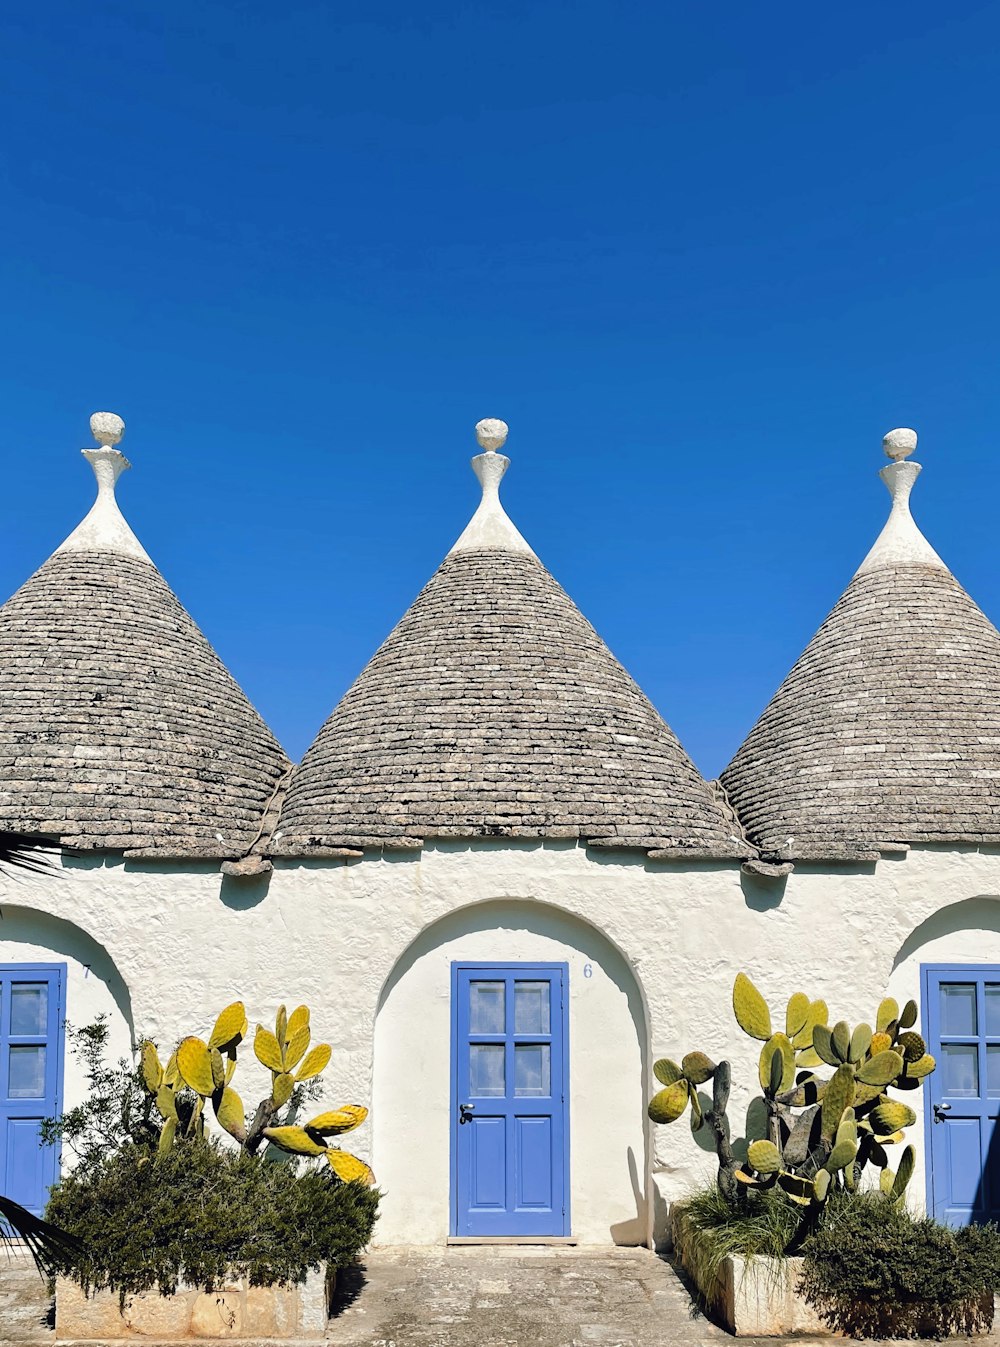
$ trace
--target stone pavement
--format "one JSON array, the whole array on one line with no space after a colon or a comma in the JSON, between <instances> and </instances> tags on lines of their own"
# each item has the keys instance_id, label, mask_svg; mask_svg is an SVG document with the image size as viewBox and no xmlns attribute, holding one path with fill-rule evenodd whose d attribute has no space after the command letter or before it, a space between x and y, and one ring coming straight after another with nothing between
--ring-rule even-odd
<instances>
[{"instance_id":1,"label":"stone pavement","mask_svg":"<svg viewBox=\"0 0 1000 1347\"><path fill-rule=\"evenodd\" d=\"M548 1247L459 1246L444 1248L387 1248L373 1251L363 1259L363 1273L341 1279L340 1292L346 1302L331 1322L328 1337L331 1347L659 1347L664 1345L732 1342L730 1336L693 1311L688 1295L670 1265L645 1249Z\"/></svg>"},{"instance_id":2,"label":"stone pavement","mask_svg":"<svg viewBox=\"0 0 1000 1347\"><path fill-rule=\"evenodd\" d=\"M329 1325L328 1347L716 1347L736 1341L693 1307L690 1296L671 1265L644 1249L469 1246L445 1248L383 1248L370 1251L356 1267L340 1275L336 1312ZM25 1260L10 1262L0 1250L0 1344L4 1347L55 1347L46 1285ZM831 1339L740 1339L746 1347L830 1347ZM1000 1347L1000 1337L996 1333L970 1341L980 1347ZM952 1339L957 1347L969 1339Z\"/></svg>"},{"instance_id":3,"label":"stone pavement","mask_svg":"<svg viewBox=\"0 0 1000 1347\"><path fill-rule=\"evenodd\" d=\"M383 1248L368 1253L355 1273L340 1277L341 1306L329 1326L328 1344L333 1347L718 1347L739 1342L747 1347L831 1347L832 1338L735 1339L700 1313L672 1265L645 1249L459 1246L447 1248ZM1000 1339L993 1334L977 1339L951 1339L954 1344L975 1342L980 1347L1000 1347Z\"/></svg>"},{"instance_id":4,"label":"stone pavement","mask_svg":"<svg viewBox=\"0 0 1000 1347\"><path fill-rule=\"evenodd\" d=\"M30 1344L51 1342L54 1338L51 1320L51 1300L46 1282L40 1277L31 1259L25 1252L0 1246L0 1344Z\"/></svg>"}]
</instances>

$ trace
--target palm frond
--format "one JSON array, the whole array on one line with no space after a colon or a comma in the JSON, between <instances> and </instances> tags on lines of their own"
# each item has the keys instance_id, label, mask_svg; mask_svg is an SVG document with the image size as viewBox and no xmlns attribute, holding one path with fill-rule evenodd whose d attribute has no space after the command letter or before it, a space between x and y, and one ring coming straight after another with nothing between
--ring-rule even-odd
<instances>
[{"instance_id":1,"label":"palm frond","mask_svg":"<svg viewBox=\"0 0 1000 1347\"><path fill-rule=\"evenodd\" d=\"M0 1196L0 1242L11 1247L20 1240L27 1248L40 1272L49 1273L58 1267L63 1268L76 1261L82 1247L75 1237L33 1214L26 1209L10 1199Z\"/></svg>"},{"instance_id":2,"label":"palm frond","mask_svg":"<svg viewBox=\"0 0 1000 1347\"><path fill-rule=\"evenodd\" d=\"M53 838L0 831L0 869L21 869L33 872L44 872L50 869L53 863L52 856L59 853L62 847Z\"/></svg>"}]
</instances>

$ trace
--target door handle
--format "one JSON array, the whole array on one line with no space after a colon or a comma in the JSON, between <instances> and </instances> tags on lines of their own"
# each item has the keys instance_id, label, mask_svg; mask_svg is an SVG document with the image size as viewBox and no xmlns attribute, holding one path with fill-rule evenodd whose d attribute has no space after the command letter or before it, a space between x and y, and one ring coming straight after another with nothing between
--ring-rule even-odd
<instances>
[{"instance_id":1,"label":"door handle","mask_svg":"<svg viewBox=\"0 0 1000 1347\"><path fill-rule=\"evenodd\" d=\"M461 1103L459 1107L460 1109L460 1124L468 1123L472 1120L471 1116L475 1108L474 1104Z\"/></svg>"},{"instance_id":2,"label":"door handle","mask_svg":"<svg viewBox=\"0 0 1000 1347\"><path fill-rule=\"evenodd\" d=\"M946 1114L951 1111L951 1105L947 1102L935 1103L933 1107L934 1117L934 1122L938 1123L946 1121Z\"/></svg>"}]
</instances>

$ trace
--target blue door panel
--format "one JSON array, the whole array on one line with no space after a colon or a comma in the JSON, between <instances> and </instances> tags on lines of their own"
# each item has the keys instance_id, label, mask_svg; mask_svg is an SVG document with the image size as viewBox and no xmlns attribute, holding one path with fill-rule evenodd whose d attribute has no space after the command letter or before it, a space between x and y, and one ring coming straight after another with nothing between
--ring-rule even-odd
<instances>
[{"instance_id":1,"label":"blue door panel","mask_svg":"<svg viewBox=\"0 0 1000 1347\"><path fill-rule=\"evenodd\" d=\"M925 1083L925 1102L928 1166L928 1210L939 1220L958 1226L1000 1220L1000 1129L996 1128L1000 1105L1000 967L976 965L925 965L922 970L925 1037L938 1066Z\"/></svg>"},{"instance_id":2,"label":"blue door panel","mask_svg":"<svg viewBox=\"0 0 1000 1347\"><path fill-rule=\"evenodd\" d=\"M534 1209L547 1212L553 1205L552 1123L548 1117L515 1118L515 1153L517 1182L516 1205L521 1210Z\"/></svg>"},{"instance_id":3,"label":"blue door panel","mask_svg":"<svg viewBox=\"0 0 1000 1347\"><path fill-rule=\"evenodd\" d=\"M941 1129L942 1152L944 1161L945 1190L948 1196L948 1208L965 1213L968 1219L963 1224L971 1220L979 1196L981 1183L982 1124L979 1118L955 1118L948 1121Z\"/></svg>"},{"instance_id":4,"label":"blue door panel","mask_svg":"<svg viewBox=\"0 0 1000 1347\"><path fill-rule=\"evenodd\" d=\"M471 1147L472 1190L470 1194L470 1203L473 1208L483 1210L504 1211L506 1201L506 1157L504 1120L500 1118L475 1118L468 1124Z\"/></svg>"},{"instance_id":5,"label":"blue door panel","mask_svg":"<svg viewBox=\"0 0 1000 1347\"><path fill-rule=\"evenodd\" d=\"M58 1177L57 1147L41 1145L40 1130L42 1120L61 1111L65 965L0 964L0 1192L41 1216L48 1199L48 1190Z\"/></svg>"},{"instance_id":6,"label":"blue door panel","mask_svg":"<svg viewBox=\"0 0 1000 1347\"><path fill-rule=\"evenodd\" d=\"M3 1189L4 1195L37 1213L46 1193L47 1184L53 1182L48 1177L47 1157L40 1144L40 1128L38 1120L14 1118L7 1122L6 1179Z\"/></svg>"},{"instance_id":7,"label":"blue door panel","mask_svg":"<svg viewBox=\"0 0 1000 1347\"><path fill-rule=\"evenodd\" d=\"M496 1237L560 1235L569 1234L568 1179L568 1006L566 992L568 970L565 964L454 964L452 992L452 1234L462 1236Z\"/></svg>"}]
</instances>

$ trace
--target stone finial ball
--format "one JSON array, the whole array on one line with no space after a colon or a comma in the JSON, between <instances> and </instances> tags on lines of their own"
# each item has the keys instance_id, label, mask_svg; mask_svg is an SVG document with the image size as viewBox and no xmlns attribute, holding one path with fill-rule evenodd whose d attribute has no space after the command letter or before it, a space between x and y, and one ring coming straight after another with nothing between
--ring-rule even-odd
<instances>
[{"instance_id":1,"label":"stone finial ball","mask_svg":"<svg viewBox=\"0 0 1000 1347\"><path fill-rule=\"evenodd\" d=\"M886 456L895 461L901 461L915 451L917 444L917 434L914 430L907 428L897 428L889 432L883 439L883 448Z\"/></svg>"},{"instance_id":2,"label":"stone finial ball","mask_svg":"<svg viewBox=\"0 0 1000 1347\"><path fill-rule=\"evenodd\" d=\"M106 412L95 412L90 419L90 427L93 437L101 446L108 447L115 446L122 439L125 429L125 421L114 413Z\"/></svg>"},{"instance_id":3,"label":"stone finial ball","mask_svg":"<svg viewBox=\"0 0 1000 1347\"><path fill-rule=\"evenodd\" d=\"M508 436L508 426L504 421L493 418L486 418L477 423L475 430L478 443L484 450L492 452L502 448Z\"/></svg>"}]
</instances>

